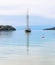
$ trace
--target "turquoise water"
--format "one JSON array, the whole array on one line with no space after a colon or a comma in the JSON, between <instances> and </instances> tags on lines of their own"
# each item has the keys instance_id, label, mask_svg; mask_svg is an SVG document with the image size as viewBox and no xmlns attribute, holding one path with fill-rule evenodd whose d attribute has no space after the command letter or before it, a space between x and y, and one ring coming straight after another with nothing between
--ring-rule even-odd
<instances>
[{"instance_id":1,"label":"turquoise water","mask_svg":"<svg viewBox=\"0 0 55 65\"><path fill-rule=\"evenodd\" d=\"M5 61L6 63L8 59L9 62L12 58L12 62L15 58L18 58L16 60L17 62L15 63L24 63L24 65L25 65L26 61L27 63L27 65L29 65L31 64L29 63L34 63L32 64L31 65L47 65L45 64L50 65L55 65L55 60L54 62L55 58L55 31L40 30L32 30L32 32L30 33L25 33L25 31L23 30L18 30L16 31L6 31L8 32L4 31L2 32L1 30L0 35L0 63L2 60L2 64L4 61L5 65L6 65ZM21 64L14 64L15 65L23 65ZM14 60L13 64L14 63L15 62ZM20 59L21 57L21 61ZM9 63L7 64L9 65ZM3 63L2 65L4 65ZM17 60L18 59L20 60Z\"/></svg>"},{"instance_id":2,"label":"turquoise water","mask_svg":"<svg viewBox=\"0 0 55 65\"><path fill-rule=\"evenodd\" d=\"M0 34L0 45L10 45L21 46L25 46L27 41L27 35L24 30L19 30L15 31L9 31L11 32L7 31L8 32L4 31L2 32L1 30ZM29 35L29 45L32 46L41 45L39 46L44 45L44 43L49 42L55 42L55 31L51 31L43 30L32 30L32 31ZM43 37L45 38L42 38Z\"/></svg>"},{"instance_id":3,"label":"turquoise water","mask_svg":"<svg viewBox=\"0 0 55 65\"><path fill-rule=\"evenodd\" d=\"M35 46L42 48L40 47L44 48L45 46L45 48L50 47L54 47L55 45L55 31L51 31L43 30L32 30L32 32L28 34L26 34L24 30L19 30L15 31L9 31L11 32L7 31L8 32L4 31L2 32L1 30L0 35L0 46L23 46L27 47L27 43L29 47L37 47ZM44 37L44 38L43 39L43 37ZM28 38L28 39L27 40L27 38Z\"/></svg>"}]
</instances>

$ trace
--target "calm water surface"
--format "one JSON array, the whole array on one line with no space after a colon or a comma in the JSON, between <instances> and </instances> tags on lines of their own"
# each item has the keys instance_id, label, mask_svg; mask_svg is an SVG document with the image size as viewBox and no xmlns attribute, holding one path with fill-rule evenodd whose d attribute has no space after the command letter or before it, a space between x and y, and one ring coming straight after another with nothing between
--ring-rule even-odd
<instances>
[{"instance_id":1,"label":"calm water surface","mask_svg":"<svg viewBox=\"0 0 55 65\"><path fill-rule=\"evenodd\" d=\"M5 61L4 60L6 59L7 60L11 58L11 59L15 57L15 58L18 57L16 58L23 57L21 59L23 64L25 65L25 63L28 63L26 65L55 65L55 31L50 31L44 30L46 31L42 30L32 30L32 32L27 34L26 35L25 31L21 30L16 30L18 31L15 31L11 32L13 31L7 32L2 32L1 30L0 35L0 63L2 59L2 63L3 62L5 63L5 65L6 65ZM18 61L15 63L18 63L13 65L23 65L19 63L21 63L20 59L15 61ZM29 62L28 60L29 58ZM2 65L4 64L0 64ZM27 60L24 60L25 59Z\"/></svg>"}]
</instances>

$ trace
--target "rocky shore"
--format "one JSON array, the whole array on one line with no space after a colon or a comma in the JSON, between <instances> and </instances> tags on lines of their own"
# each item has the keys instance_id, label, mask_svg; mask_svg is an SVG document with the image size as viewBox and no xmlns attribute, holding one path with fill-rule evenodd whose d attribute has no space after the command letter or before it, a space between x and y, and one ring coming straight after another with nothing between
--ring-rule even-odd
<instances>
[{"instance_id":1,"label":"rocky shore","mask_svg":"<svg viewBox=\"0 0 55 65\"><path fill-rule=\"evenodd\" d=\"M13 26L7 25L0 25L0 31L15 31L16 30Z\"/></svg>"}]
</instances>

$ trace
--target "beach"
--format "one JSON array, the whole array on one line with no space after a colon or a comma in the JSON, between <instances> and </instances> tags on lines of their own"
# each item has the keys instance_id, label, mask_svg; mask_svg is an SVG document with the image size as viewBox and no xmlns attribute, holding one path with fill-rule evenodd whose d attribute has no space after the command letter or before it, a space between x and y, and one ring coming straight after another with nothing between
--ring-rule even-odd
<instances>
[{"instance_id":1,"label":"beach","mask_svg":"<svg viewBox=\"0 0 55 65\"><path fill-rule=\"evenodd\" d=\"M44 59L40 57L32 56L19 56L16 58L10 59L6 59L5 61L5 59L0 61L0 64L3 65L47 65L45 64L50 65L55 65L55 60L54 62L55 59L53 58L46 59L46 56Z\"/></svg>"},{"instance_id":2,"label":"beach","mask_svg":"<svg viewBox=\"0 0 55 65\"><path fill-rule=\"evenodd\" d=\"M0 47L0 65L55 65L55 53L52 52L55 51L54 48L49 49L51 48L47 48L50 46L42 47L37 47L39 46L34 47L30 47L29 50L29 51L26 50L28 49L24 46L2 46L4 47ZM46 44L48 44L47 42ZM26 53L28 52L28 54ZM52 49L52 50L51 51L51 49Z\"/></svg>"}]
</instances>

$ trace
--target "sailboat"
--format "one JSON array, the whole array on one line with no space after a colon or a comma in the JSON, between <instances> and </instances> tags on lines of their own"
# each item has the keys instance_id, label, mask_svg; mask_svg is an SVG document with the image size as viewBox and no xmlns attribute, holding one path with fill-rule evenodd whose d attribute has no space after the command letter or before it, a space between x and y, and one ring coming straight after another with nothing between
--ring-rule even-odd
<instances>
[{"instance_id":1,"label":"sailboat","mask_svg":"<svg viewBox=\"0 0 55 65\"><path fill-rule=\"evenodd\" d=\"M25 32L31 32L31 29L29 27L29 20L28 9L27 10L27 29L26 27Z\"/></svg>"}]
</instances>

